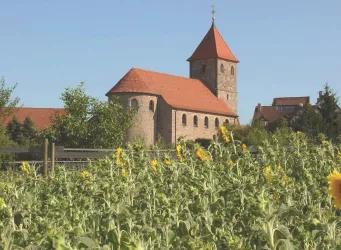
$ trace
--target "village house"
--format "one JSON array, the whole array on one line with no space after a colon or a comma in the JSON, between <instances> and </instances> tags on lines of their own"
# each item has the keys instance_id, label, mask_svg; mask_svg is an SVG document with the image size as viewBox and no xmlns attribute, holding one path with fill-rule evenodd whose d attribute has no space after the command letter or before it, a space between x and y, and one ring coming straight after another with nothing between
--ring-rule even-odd
<instances>
[{"instance_id":1,"label":"village house","mask_svg":"<svg viewBox=\"0 0 341 250\"><path fill-rule=\"evenodd\" d=\"M252 121L256 121L256 120L260 121L261 125L266 126L272 123L281 118L290 119L295 116L298 111L300 107L303 107L310 103L310 99L309 96L305 96L301 97L284 97L274 98L271 106L263 106L259 103L255 108L253 117Z\"/></svg>"}]
</instances>

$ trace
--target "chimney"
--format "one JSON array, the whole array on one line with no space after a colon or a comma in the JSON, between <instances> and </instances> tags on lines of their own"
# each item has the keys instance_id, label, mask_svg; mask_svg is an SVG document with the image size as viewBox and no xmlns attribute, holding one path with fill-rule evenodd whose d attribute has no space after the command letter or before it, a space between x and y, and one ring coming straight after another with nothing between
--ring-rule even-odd
<instances>
[{"instance_id":1,"label":"chimney","mask_svg":"<svg viewBox=\"0 0 341 250\"><path fill-rule=\"evenodd\" d=\"M257 108L257 112L261 112L261 105L262 104L258 103Z\"/></svg>"}]
</instances>

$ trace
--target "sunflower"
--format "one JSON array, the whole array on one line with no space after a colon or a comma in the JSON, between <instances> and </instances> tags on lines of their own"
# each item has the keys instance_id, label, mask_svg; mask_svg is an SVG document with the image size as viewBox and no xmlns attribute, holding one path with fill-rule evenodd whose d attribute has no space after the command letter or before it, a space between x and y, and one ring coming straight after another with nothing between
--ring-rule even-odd
<instances>
[{"instance_id":1,"label":"sunflower","mask_svg":"<svg viewBox=\"0 0 341 250\"><path fill-rule=\"evenodd\" d=\"M199 160L202 161L206 160L207 158L206 152L205 152L203 148L201 148L201 147L197 149L196 154Z\"/></svg>"},{"instance_id":2,"label":"sunflower","mask_svg":"<svg viewBox=\"0 0 341 250\"><path fill-rule=\"evenodd\" d=\"M122 169L121 174L123 177L127 177L128 176L128 172L124 169Z\"/></svg>"},{"instance_id":3,"label":"sunflower","mask_svg":"<svg viewBox=\"0 0 341 250\"><path fill-rule=\"evenodd\" d=\"M288 182L288 177L285 175L283 178L283 183L285 186Z\"/></svg>"},{"instance_id":4,"label":"sunflower","mask_svg":"<svg viewBox=\"0 0 341 250\"><path fill-rule=\"evenodd\" d=\"M277 167L277 171L278 173L282 170L281 169L280 163Z\"/></svg>"},{"instance_id":5,"label":"sunflower","mask_svg":"<svg viewBox=\"0 0 341 250\"><path fill-rule=\"evenodd\" d=\"M29 175L30 173L30 167L28 163L26 162L22 162L21 168L26 175Z\"/></svg>"},{"instance_id":6,"label":"sunflower","mask_svg":"<svg viewBox=\"0 0 341 250\"><path fill-rule=\"evenodd\" d=\"M227 133L228 133L226 127L222 126L219 128L219 129L222 137L224 141L228 143L229 141L230 143L230 139Z\"/></svg>"},{"instance_id":7,"label":"sunflower","mask_svg":"<svg viewBox=\"0 0 341 250\"><path fill-rule=\"evenodd\" d=\"M164 164L169 165L171 165L171 161L169 159L165 159L164 162Z\"/></svg>"},{"instance_id":8,"label":"sunflower","mask_svg":"<svg viewBox=\"0 0 341 250\"><path fill-rule=\"evenodd\" d=\"M180 162L183 162L184 160L182 154L181 145L178 145L176 146L177 156Z\"/></svg>"},{"instance_id":9,"label":"sunflower","mask_svg":"<svg viewBox=\"0 0 341 250\"><path fill-rule=\"evenodd\" d=\"M229 158L228 164L231 165L233 164L233 161L230 159Z\"/></svg>"},{"instance_id":10,"label":"sunflower","mask_svg":"<svg viewBox=\"0 0 341 250\"><path fill-rule=\"evenodd\" d=\"M265 170L264 169L266 179L269 180L271 179L272 171L273 170L269 167L266 167Z\"/></svg>"},{"instance_id":11,"label":"sunflower","mask_svg":"<svg viewBox=\"0 0 341 250\"><path fill-rule=\"evenodd\" d=\"M329 194L334 198L334 202L335 206L341 209L341 175L339 171L335 169L334 169L333 173L330 173L327 179L328 179L329 189Z\"/></svg>"},{"instance_id":12,"label":"sunflower","mask_svg":"<svg viewBox=\"0 0 341 250\"><path fill-rule=\"evenodd\" d=\"M87 179L89 176L89 172L85 170L81 173L81 175L83 179Z\"/></svg>"},{"instance_id":13,"label":"sunflower","mask_svg":"<svg viewBox=\"0 0 341 250\"><path fill-rule=\"evenodd\" d=\"M158 163L156 159L154 159L151 163L151 168L156 171L157 169L157 165Z\"/></svg>"},{"instance_id":14,"label":"sunflower","mask_svg":"<svg viewBox=\"0 0 341 250\"><path fill-rule=\"evenodd\" d=\"M280 197L278 193L275 191L273 193L273 197L276 202L279 202L280 201Z\"/></svg>"},{"instance_id":15,"label":"sunflower","mask_svg":"<svg viewBox=\"0 0 341 250\"><path fill-rule=\"evenodd\" d=\"M247 146L244 144L242 144L242 152L246 152L247 150Z\"/></svg>"},{"instance_id":16,"label":"sunflower","mask_svg":"<svg viewBox=\"0 0 341 250\"><path fill-rule=\"evenodd\" d=\"M121 157L123 150L122 148L117 148L116 153L116 161L117 165L122 167L126 164L121 160Z\"/></svg>"},{"instance_id":17,"label":"sunflower","mask_svg":"<svg viewBox=\"0 0 341 250\"><path fill-rule=\"evenodd\" d=\"M338 157L341 162L341 151L338 151Z\"/></svg>"}]
</instances>

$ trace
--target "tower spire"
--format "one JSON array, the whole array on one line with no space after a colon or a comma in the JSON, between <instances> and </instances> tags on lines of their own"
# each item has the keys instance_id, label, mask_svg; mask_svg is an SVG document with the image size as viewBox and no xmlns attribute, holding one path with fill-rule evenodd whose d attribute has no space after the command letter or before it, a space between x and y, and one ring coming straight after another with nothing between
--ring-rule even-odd
<instances>
[{"instance_id":1,"label":"tower spire","mask_svg":"<svg viewBox=\"0 0 341 250\"><path fill-rule=\"evenodd\" d=\"M212 15L212 25L216 25L214 24L215 18L215 8L214 10L215 5L211 5L212 9L212 13L211 11Z\"/></svg>"}]
</instances>

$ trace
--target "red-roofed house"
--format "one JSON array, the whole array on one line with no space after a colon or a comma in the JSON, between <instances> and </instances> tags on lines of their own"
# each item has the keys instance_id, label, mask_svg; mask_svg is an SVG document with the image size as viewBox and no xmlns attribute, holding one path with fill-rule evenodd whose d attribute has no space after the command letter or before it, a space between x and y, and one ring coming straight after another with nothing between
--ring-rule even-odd
<instances>
[{"instance_id":1,"label":"red-roofed house","mask_svg":"<svg viewBox=\"0 0 341 250\"><path fill-rule=\"evenodd\" d=\"M271 106L263 106L259 103L255 109L253 119L253 121L257 120L261 121L261 124L265 126L277 120L282 117L285 118L290 118L294 117L299 108L305 106L310 103L310 99L307 95L303 97L288 97L274 98Z\"/></svg>"},{"instance_id":2,"label":"red-roofed house","mask_svg":"<svg viewBox=\"0 0 341 250\"><path fill-rule=\"evenodd\" d=\"M132 126L129 130L127 136L128 141L142 138L146 144L153 144L159 134L166 142L175 143L180 136L190 139L203 138L212 139L217 132L217 128L224 123L232 123L239 124L237 112L237 97L236 78L238 61L222 38L213 21L209 30L195 51L187 60L190 64L190 78L166 74L142 69L134 68L127 72L107 94L109 100L114 96L118 96L119 100L124 107L139 107Z\"/></svg>"},{"instance_id":3,"label":"red-roofed house","mask_svg":"<svg viewBox=\"0 0 341 250\"><path fill-rule=\"evenodd\" d=\"M50 118L58 113L63 114L65 113L64 109L58 108L32 108L23 107L19 108L16 108L11 116L9 116L4 122L5 127L7 125L9 121L11 121L14 116L17 118L19 122L23 123L26 117L30 117L33 122L35 126L38 130L51 126L51 122Z\"/></svg>"}]
</instances>

